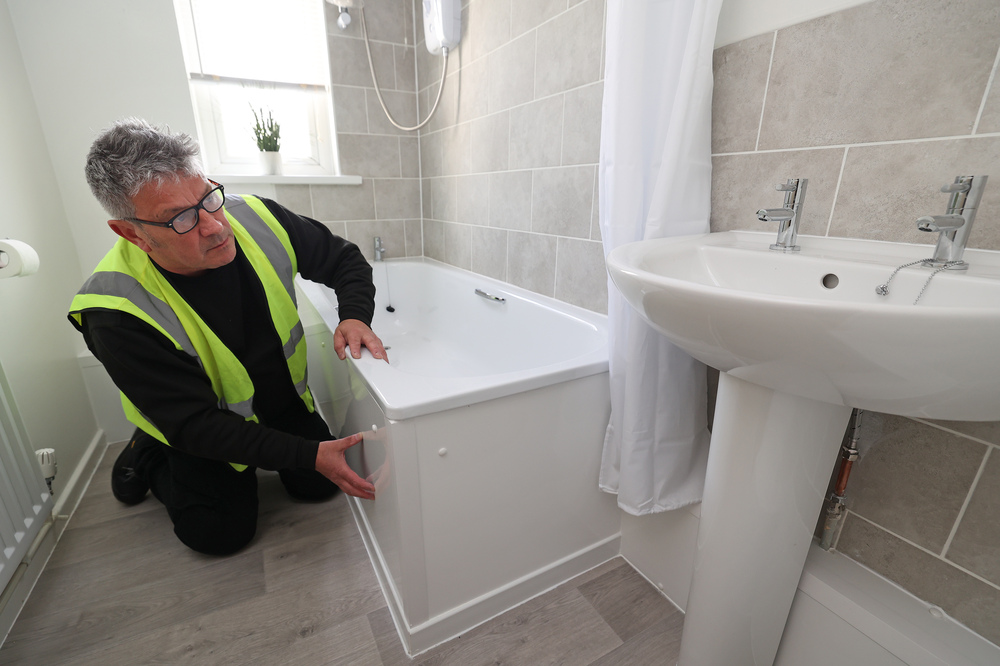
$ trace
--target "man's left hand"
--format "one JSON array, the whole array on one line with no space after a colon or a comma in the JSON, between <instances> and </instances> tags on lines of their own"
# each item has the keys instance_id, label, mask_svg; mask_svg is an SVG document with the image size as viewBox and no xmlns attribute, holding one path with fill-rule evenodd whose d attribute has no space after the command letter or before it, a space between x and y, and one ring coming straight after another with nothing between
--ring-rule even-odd
<instances>
[{"instance_id":1,"label":"man's left hand","mask_svg":"<svg viewBox=\"0 0 1000 666\"><path fill-rule=\"evenodd\" d=\"M346 359L347 350L349 347L352 358L360 358L362 346L368 348L373 357L383 359L388 363L388 358L382 342L364 322L354 319L344 319L338 326L334 332L334 349L338 356L342 360Z\"/></svg>"}]
</instances>

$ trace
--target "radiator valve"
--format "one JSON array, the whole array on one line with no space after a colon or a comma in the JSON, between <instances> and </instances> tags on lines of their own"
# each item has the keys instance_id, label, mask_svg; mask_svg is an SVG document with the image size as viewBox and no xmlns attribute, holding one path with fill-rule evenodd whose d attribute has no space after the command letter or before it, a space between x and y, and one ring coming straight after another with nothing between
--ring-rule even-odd
<instances>
[{"instance_id":1,"label":"radiator valve","mask_svg":"<svg viewBox=\"0 0 1000 666\"><path fill-rule=\"evenodd\" d=\"M34 451L35 453L43 475L47 484L50 495L52 494L52 482L56 475L57 467L55 450L51 448L45 448Z\"/></svg>"}]
</instances>

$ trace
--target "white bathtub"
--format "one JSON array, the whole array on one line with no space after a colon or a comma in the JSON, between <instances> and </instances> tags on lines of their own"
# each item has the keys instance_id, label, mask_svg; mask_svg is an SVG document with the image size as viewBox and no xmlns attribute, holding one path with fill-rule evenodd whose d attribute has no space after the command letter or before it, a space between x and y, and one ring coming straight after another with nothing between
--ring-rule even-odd
<instances>
[{"instance_id":1,"label":"white bathtub","mask_svg":"<svg viewBox=\"0 0 1000 666\"><path fill-rule=\"evenodd\" d=\"M417 654L619 554L620 518L614 498L596 488L603 440L610 411L605 316L426 259L381 261L374 270L378 293L373 328L388 347L389 365L364 353L360 360L338 361L329 338L311 353L311 383L316 391L322 373L329 399L323 411L331 425L345 433L373 430L347 459L357 472L376 481L375 501L352 500L353 509L407 653ZM303 281L299 287L330 331L338 323L332 291Z\"/></svg>"}]
</instances>

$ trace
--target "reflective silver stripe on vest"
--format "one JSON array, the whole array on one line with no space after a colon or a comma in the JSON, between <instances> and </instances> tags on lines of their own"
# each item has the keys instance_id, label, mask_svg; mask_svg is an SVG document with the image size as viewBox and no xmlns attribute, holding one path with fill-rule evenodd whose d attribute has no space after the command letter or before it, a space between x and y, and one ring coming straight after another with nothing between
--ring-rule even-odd
<instances>
[{"instance_id":1,"label":"reflective silver stripe on vest","mask_svg":"<svg viewBox=\"0 0 1000 666\"><path fill-rule=\"evenodd\" d=\"M293 305L297 305L291 259L284 246L267 223L238 195L226 195L226 210L248 231L275 269L283 285L291 298ZM283 347L283 352L286 362L291 358L304 335L304 329L300 320L289 333L289 340ZM299 391L300 396L305 391L304 387Z\"/></svg>"},{"instance_id":2,"label":"reflective silver stripe on vest","mask_svg":"<svg viewBox=\"0 0 1000 666\"><path fill-rule=\"evenodd\" d=\"M119 297L131 302L152 319L178 343L186 353L196 358L198 356L190 339L173 310L162 300L148 292L134 277L120 272L102 271L91 275L78 293L82 295L91 295Z\"/></svg>"},{"instance_id":3,"label":"reflective silver stripe on vest","mask_svg":"<svg viewBox=\"0 0 1000 666\"><path fill-rule=\"evenodd\" d=\"M236 403L228 403L223 399L219 401L218 405L220 409L229 410L246 419L248 419L254 416L252 398L251 399Z\"/></svg>"},{"instance_id":4,"label":"reflective silver stripe on vest","mask_svg":"<svg viewBox=\"0 0 1000 666\"><path fill-rule=\"evenodd\" d=\"M292 299L293 303L297 302L294 288L292 262L284 246L267 223L239 196L226 195L226 210L247 230L263 251L275 269L283 285Z\"/></svg>"}]
</instances>

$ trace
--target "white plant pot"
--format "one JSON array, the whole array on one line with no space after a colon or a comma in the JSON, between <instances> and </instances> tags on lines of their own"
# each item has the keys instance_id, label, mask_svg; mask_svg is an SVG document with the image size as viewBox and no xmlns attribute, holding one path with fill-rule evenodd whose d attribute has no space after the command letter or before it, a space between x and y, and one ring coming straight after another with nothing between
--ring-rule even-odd
<instances>
[{"instance_id":1,"label":"white plant pot","mask_svg":"<svg viewBox=\"0 0 1000 666\"><path fill-rule=\"evenodd\" d=\"M261 151L260 154L261 161L265 175L280 175L282 172L282 164L280 152L276 151Z\"/></svg>"}]
</instances>

